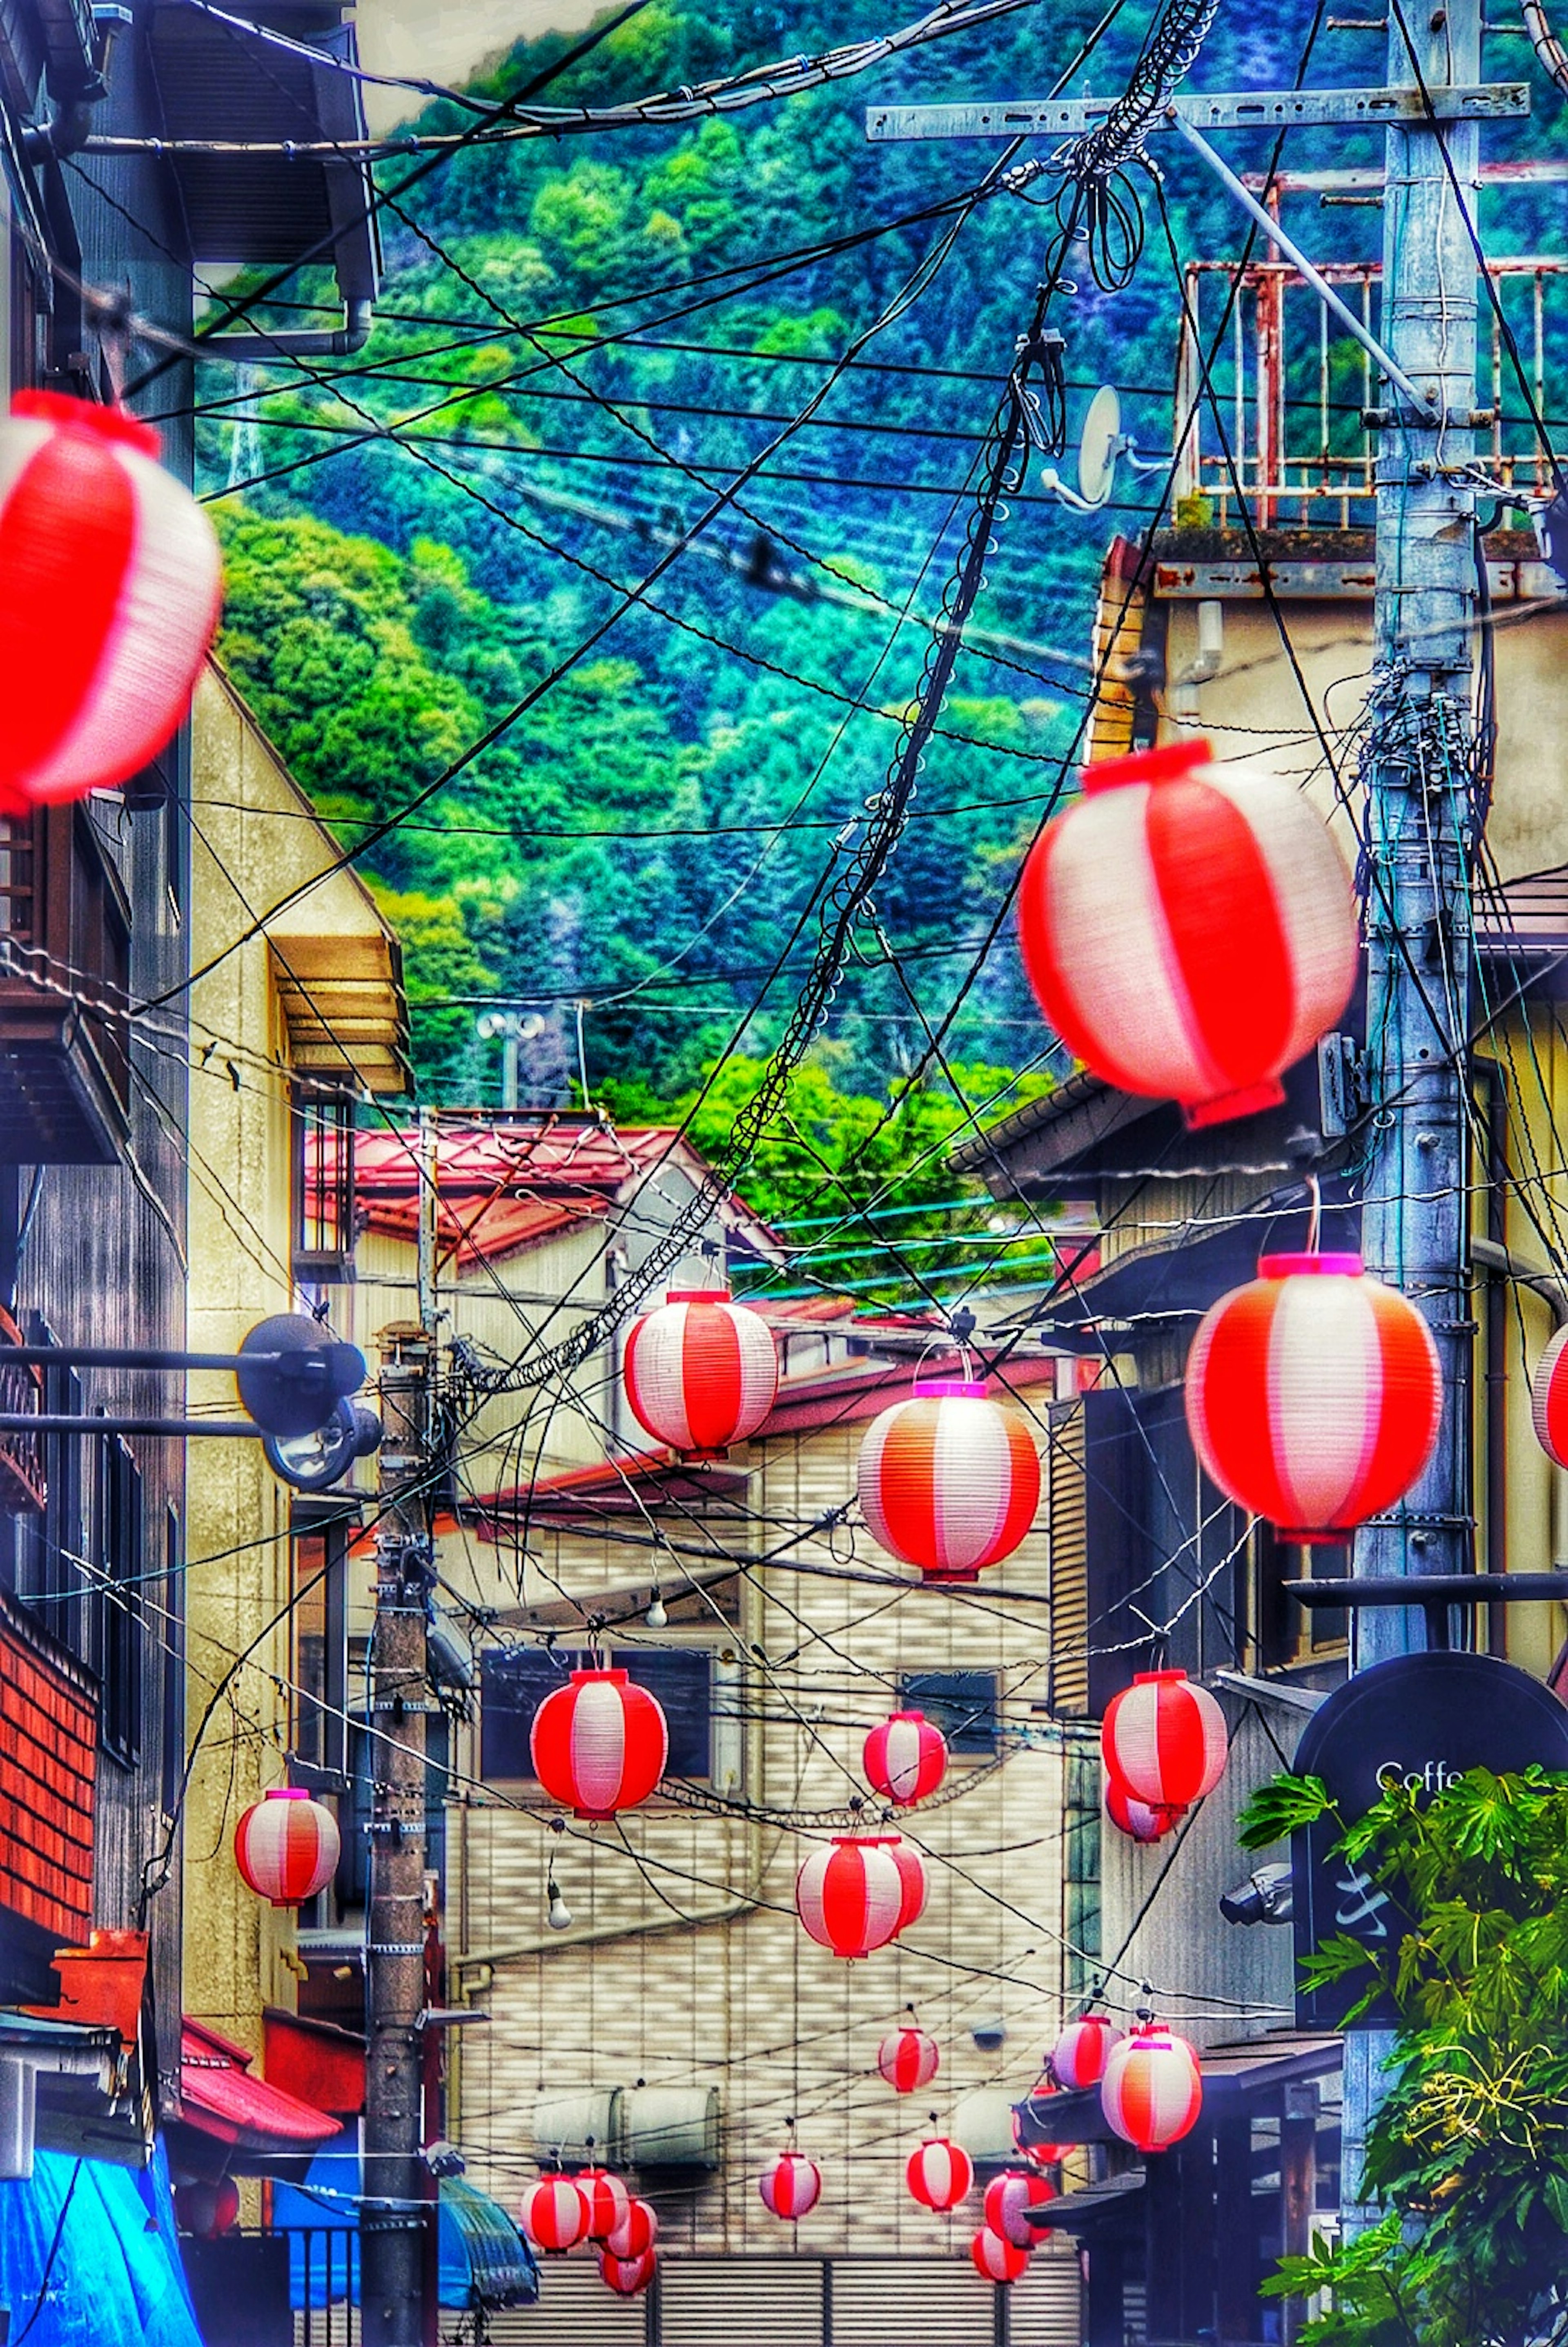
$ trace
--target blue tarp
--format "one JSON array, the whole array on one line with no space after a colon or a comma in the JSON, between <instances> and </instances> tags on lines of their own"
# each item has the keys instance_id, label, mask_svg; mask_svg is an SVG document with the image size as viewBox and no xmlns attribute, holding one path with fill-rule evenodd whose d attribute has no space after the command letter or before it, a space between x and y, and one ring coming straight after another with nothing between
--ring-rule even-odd
<instances>
[{"instance_id":1,"label":"blue tarp","mask_svg":"<svg viewBox=\"0 0 1568 2347\"><path fill-rule=\"evenodd\" d=\"M335 2301L359 2301L358 2229L361 2169L357 2146L351 2143L328 2147L315 2156L300 2186L279 2183L273 2187L272 2228L290 2236L290 2301L296 2310L321 2307ZM531 2304L538 2296L538 2268L530 2248L501 2208L454 2178L440 2185L438 2294L443 2308L467 2311L477 2305Z\"/></svg>"},{"instance_id":2,"label":"blue tarp","mask_svg":"<svg viewBox=\"0 0 1568 2347\"><path fill-rule=\"evenodd\" d=\"M39 2150L31 2180L0 2182L0 2304L9 2308L11 2347L202 2347L177 2249L167 2169L160 2156L148 2171ZM59 2243L50 2268L50 2250L58 2228Z\"/></svg>"}]
</instances>

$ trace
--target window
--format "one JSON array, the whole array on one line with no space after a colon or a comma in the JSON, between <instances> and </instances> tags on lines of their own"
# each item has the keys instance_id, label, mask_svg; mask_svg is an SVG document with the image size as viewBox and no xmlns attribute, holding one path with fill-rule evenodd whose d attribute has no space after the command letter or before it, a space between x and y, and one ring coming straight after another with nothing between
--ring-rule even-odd
<instances>
[{"instance_id":1,"label":"window","mask_svg":"<svg viewBox=\"0 0 1568 2347\"><path fill-rule=\"evenodd\" d=\"M1271 1527L1260 1522L1254 1529L1258 1663L1264 1670L1285 1669L1342 1657L1348 1647L1348 1613L1343 1607L1307 1608L1298 1604L1284 1587L1287 1581L1341 1579L1350 1569L1348 1549L1341 1545L1313 1545L1281 1541Z\"/></svg>"},{"instance_id":2,"label":"window","mask_svg":"<svg viewBox=\"0 0 1568 2347\"><path fill-rule=\"evenodd\" d=\"M486 1781L533 1780L529 1736L535 1713L546 1696L564 1684L572 1669L590 1667L593 1657L583 1652L527 1646L487 1650L481 1657L481 1775ZM627 1650L612 1653L611 1666L626 1669L633 1682L655 1696L664 1709L669 1731L668 1775L687 1778L724 1779L733 1766L722 1753L716 1767L716 1713L728 1724L735 1715L715 1700L716 1658L707 1648L655 1651Z\"/></svg>"},{"instance_id":3,"label":"window","mask_svg":"<svg viewBox=\"0 0 1568 2347\"><path fill-rule=\"evenodd\" d=\"M82 1558L85 1553L83 1517L83 1437L56 1432L40 1437L46 1495L43 1512L25 1520L16 1587L34 1615L60 1645L82 1653ZM46 1369L41 1406L47 1415L81 1415L84 1406L82 1381L76 1371L63 1365ZM47 1322L36 1313L29 1317L25 1334L30 1344L51 1345L55 1340Z\"/></svg>"},{"instance_id":4,"label":"window","mask_svg":"<svg viewBox=\"0 0 1568 2347\"><path fill-rule=\"evenodd\" d=\"M996 1675L973 1671L930 1671L905 1675L900 1682L900 1706L921 1711L944 1734L951 1752L956 1756L989 1756L996 1750L998 1733Z\"/></svg>"},{"instance_id":5,"label":"window","mask_svg":"<svg viewBox=\"0 0 1568 2347\"><path fill-rule=\"evenodd\" d=\"M163 1654L163 1696L161 1720L160 1800L165 1818L173 1819L178 1812L185 1767L185 1663L186 1654L182 1529L178 1514L172 1502L166 1506L164 1553L164 1601L161 1629Z\"/></svg>"},{"instance_id":6,"label":"window","mask_svg":"<svg viewBox=\"0 0 1568 2347\"><path fill-rule=\"evenodd\" d=\"M1102 1765L1097 1745L1072 1738L1064 1752L1064 1927L1067 1993L1074 1998L1086 1993L1095 1974L1102 1949L1101 1840Z\"/></svg>"},{"instance_id":7,"label":"window","mask_svg":"<svg viewBox=\"0 0 1568 2347\"><path fill-rule=\"evenodd\" d=\"M307 1084L296 1084L292 1110L292 1267L296 1279L340 1284L353 1277L354 1212L354 1102L350 1098Z\"/></svg>"},{"instance_id":8,"label":"window","mask_svg":"<svg viewBox=\"0 0 1568 2347\"><path fill-rule=\"evenodd\" d=\"M293 1532L294 1643L290 1758L309 1769L340 1777L346 1772L346 1715L348 1700L348 1658L345 1594L348 1527L341 1515L337 1521L312 1525L297 1523Z\"/></svg>"},{"instance_id":9,"label":"window","mask_svg":"<svg viewBox=\"0 0 1568 2347\"><path fill-rule=\"evenodd\" d=\"M107 1753L128 1766L134 1764L140 1752L142 1687L142 1596L143 1534L141 1475L125 1440L117 1436L98 1439L95 1532L95 1574L96 1660L102 1690L102 1743Z\"/></svg>"}]
</instances>

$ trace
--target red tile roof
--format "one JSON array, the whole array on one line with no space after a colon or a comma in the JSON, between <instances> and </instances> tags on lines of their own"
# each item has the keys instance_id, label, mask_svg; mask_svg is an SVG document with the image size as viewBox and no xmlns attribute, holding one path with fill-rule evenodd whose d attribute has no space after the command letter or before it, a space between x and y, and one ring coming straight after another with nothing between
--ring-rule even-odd
<instances>
[{"instance_id":1,"label":"red tile roof","mask_svg":"<svg viewBox=\"0 0 1568 2347\"><path fill-rule=\"evenodd\" d=\"M250 2155L313 2149L340 2132L340 2120L248 2074L253 2055L187 2015L182 2024L180 2095L184 2120L201 2132Z\"/></svg>"}]
</instances>

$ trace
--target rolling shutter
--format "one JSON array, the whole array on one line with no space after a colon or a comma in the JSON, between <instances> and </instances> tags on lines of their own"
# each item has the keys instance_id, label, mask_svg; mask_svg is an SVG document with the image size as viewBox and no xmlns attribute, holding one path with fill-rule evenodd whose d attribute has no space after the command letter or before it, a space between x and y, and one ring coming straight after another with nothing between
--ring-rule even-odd
<instances>
[{"instance_id":1,"label":"rolling shutter","mask_svg":"<svg viewBox=\"0 0 1568 2347\"><path fill-rule=\"evenodd\" d=\"M835 2260L833 2263L831 2347L888 2347L891 2338L919 2341L919 2347L995 2347L995 2291L978 2277L966 2255L962 2260Z\"/></svg>"},{"instance_id":2,"label":"rolling shutter","mask_svg":"<svg viewBox=\"0 0 1568 2347\"><path fill-rule=\"evenodd\" d=\"M822 2260L809 2257L783 2258L749 2256L726 2259L683 2258L667 2261L661 2269L660 2347L824 2347Z\"/></svg>"},{"instance_id":3,"label":"rolling shutter","mask_svg":"<svg viewBox=\"0 0 1568 2347\"><path fill-rule=\"evenodd\" d=\"M1081 2337L1081 2282L1077 2255L1071 2250L1044 2246L1033 2252L1028 2270L1011 2290L1008 2314L1008 2347L1077 2347Z\"/></svg>"},{"instance_id":4,"label":"rolling shutter","mask_svg":"<svg viewBox=\"0 0 1568 2347\"><path fill-rule=\"evenodd\" d=\"M1086 1712L1089 1699L1088 1643L1089 1617L1085 1488L1084 1415L1082 1401L1054 1407L1049 1414L1048 1512L1050 1547L1051 1641L1050 1698L1052 1712Z\"/></svg>"},{"instance_id":5,"label":"rolling shutter","mask_svg":"<svg viewBox=\"0 0 1568 2347\"><path fill-rule=\"evenodd\" d=\"M497 2311L488 2317L488 2336L493 2347L644 2347L647 2319L646 2297L622 2299L610 2291L600 2278L597 2257L543 2258L538 2302L535 2306Z\"/></svg>"}]
</instances>

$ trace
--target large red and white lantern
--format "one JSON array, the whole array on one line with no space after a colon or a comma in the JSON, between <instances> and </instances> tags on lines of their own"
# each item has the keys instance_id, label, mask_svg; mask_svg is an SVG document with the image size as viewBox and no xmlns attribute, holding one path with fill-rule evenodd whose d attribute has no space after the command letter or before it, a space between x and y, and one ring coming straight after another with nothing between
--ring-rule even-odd
<instances>
[{"instance_id":1,"label":"large red and white lantern","mask_svg":"<svg viewBox=\"0 0 1568 2347\"><path fill-rule=\"evenodd\" d=\"M1214 1788L1223 1775L1227 1755L1227 1736L1223 1711L1214 1697L1178 1669L1136 1675L1131 1686L1119 1691L1108 1704L1102 1727L1102 1752L1107 1776L1131 1797L1169 1815L1180 1815Z\"/></svg>"},{"instance_id":2,"label":"large red and white lantern","mask_svg":"<svg viewBox=\"0 0 1568 2347\"><path fill-rule=\"evenodd\" d=\"M626 2185L617 2175L601 2168L577 2171L573 2178L587 2201L589 2211L588 2239L605 2243L625 2219L632 2202Z\"/></svg>"},{"instance_id":3,"label":"large red and white lantern","mask_svg":"<svg viewBox=\"0 0 1568 2347\"><path fill-rule=\"evenodd\" d=\"M1547 1454L1559 1467L1568 1467L1568 1325L1554 1334L1542 1356L1532 1381L1532 1417L1536 1438Z\"/></svg>"},{"instance_id":4,"label":"large red and white lantern","mask_svg":"<svg viewBox=\"0 0 1568 2347\"><path fill-rule=\"evenodd\" d=\"M799 1870L796 1886L796 1908L808 1934L837 1955L849 1959L864 1957L891 1940L900 1932L906 1898L904 1875L886 1838L840 1837L812 1850Z\"/></svg>"},{"instance_id":5,"label":"large red and white lantern","mask_svg":"<svg viewBox=\"0 0 1568 2347\"><path fill-rule=\"evenodd\" d=\"M923 1859L911 1845L894 1836L885 1842L899 1872L901 1887L901 1898L897 1930L901 1933L919 1921L924 1911L929 1894L929 1881Z\"/></svg>"},{"instance_id":6,"label":"large red and white lantern","mask_svg":"<svg viewBox=\"0 0 1568 2347\"><path fill-rule=\"evenodd\" d=\"M626 1669L574 1669L568 1683L547 1696L535 1715L529 1740L535 1772L547 1796L584 1819L606 1819L648 1798L664 1774L668 1747L667 1727L662 1706L650 1693L631 1682Z\"/></svg>"},{"instance_id":7,"label":"large red and white lantern","mask_svg":"<svg viewBox=\"0 0 1568 2347\"><path fill-rule=\"evenodd\" d=\"M184 487L159 465L158 431L123 411L54 394L26 392L17 395L0 430L0 693L7 714L0 746L0 815L22 814L32 805L76 798L127 781L156 757L180 724L219 615L221 558L209 519Z\"/></svg>"},{"instance_id":8,"label":"large red and white lantern","mask_svg":"<svg viewBox=\"0 0 1568 2347\"><path fill-rule=\"evenodd\" d=\"M624 1374L627 1402L639 1423L657 1440L694 1459L722 1459L730 1444L746 1440L765 1421L775 1402L778 1385L777 1350L771 1331L756 1310L732 1303L728 1288L669 1291L664 1305L635 1321L625 1348Z\"/></svg>"},{"instance_id":9,"label":"large red and white lantern","mask_svg":"<svg viewBox=\"0 0 1568 2347\"><path fill-rule=\"evenodd\" d=\"M821 2193L822 2178L819 2166L804 2155L792 2149L781 2153L757 2178L760 2198L770 2214L783 2221L796 2222L813 2209Z\"/></svg>"},{"instance_id":10,"label":"large red and white lantern","mask_svg":"<svg viewBox=\"0 0 1568 2347\"><path fill-rule=\"evenodd\" d=\"M625 2215L606 2237L605 2246L608 2254L624 2261L635 2261L653 2249L658 2235L658 2219L656 2212L647 2200L631 2197Z\"/></svg>"},{"instance_id":11,"label":"large red and white lantern","mask_svg":"<svg viewBox=\"0 0 1568 2347\"><path fill-rule=\"evenodd\" d=\"M1197 2055L1189 2043L1158 2021L1143 2024L1112 2050L1101 2086L1102 2109L1115 2133L1144 2152L1160 2151L1186 2135L1196 2122L1202 2105L1202 2081Z\"/></svg>"},{"instance_id":12,"label":"large red and white lantern","mask_svg":"<svg viewBox=\"0 0 1568 2347\"><path fill-rule=\"evenodd\" d=\"M1043 2236L1040 2229L1029 2224L1025 2211L1044 2206L1058 2196L1054 2186L1045 2176L1029 2171L1007 2170L993 2178L987 2187L983 2199L984 2220L990 2230L1019 2250L1029 2251Z\"/></svg>"},{"instance_id":13,"label":"large red and white lantern","mask_svg":"<svg viewBox=\"0 0 1568 2347\"><path fill-rule=\"evenodd\" d=\"M627 2260L617 2258L606 2250L600 2258L601 2278L611 2291L619 2295L635 2296L646 2290L652 2281L657 2262L656 2251L649 2250L637 2259Z\"/></svg>"},{"instance_id":14,"label":"large red and white lantern","mask_svg":"<svg viewBox=\"0 0 1568 2347\"><path fill-rule=\"evenodd\" d=\"M861 1442L857 1472L859 1498L866 1522L880 1545L932 1579L964 1582L1016 1550L1033 1523L1042 1488L1038 1454L1022 1415L990 1399L983 1383L965 1380L919 1380L910 1399L895 1404L874 1419Z\"/></svg>"},{"instance_id":15,"label":"large red and white lantern","mask_svg":"<svg viewBox=\"0 0 1568 2347\"><path fill-rule=\"evenodd\" d=\"M1177 1821L1175 1813L1134 1799L1119 1780L1107 1776L1104 1803L1105 1812L1111 1822L1135 1842L1145 1845L1156 1842L1174 1830Z\"/></svg>"},{"instance_id":16,"label":"large red and white lantern","mask_svg":"<svg viewBox=\"0 0 1568 2347\"><path fill-rule=\"evenodd\" d=\"M249 1888L276 1907L298 1907L323 1889L336 1870L341 1854L341 1836L335 1817L322 1803L294 1788L273 1788L242 1813L236 1829L234 1845L237 1868Z\"/></svg>"},{"instance_id":17,"label":"large red and white lantern","mask_svg":"<svg viewBox=\"0 0 1568 2347\"><path fill-rule=\"evenodd\" d=\"M997 2284L1010 2284L1017 2280L1026 2270L1029 2262L1028 2249L1003 2237L988 2225L972 2236L970 2251L972 2263L983 2279Z\"/></svg>"},{"instance_id":18,"label":"large red and white lantern","mask_svg":"<svg viewBox=\"0 0 1568 2347\"><path fill-rule=\"evenodd\" d=\"M940 2067L940 2053L935 2040L918 2027L907 2026L891 2033L882 2040L878 2055L878 2067L882 2078L901 2095L917 2091L930 2083Z\"/></svg>"},{"instance_id":19,"label":"large red and white lantern","mask_svg":"<svg viewBox=\"0 0 1568 2347\"><path fill-rule=\"evenodd\" d=\"M523 2193L519 2213L523 2229L534 2246L550 2254L565 2253L588 2237L591 2219L588 2198L571 2177L557 2175L544 2178Z\"/></svg>"},{"instance_id":20,"label":"large red and white lantern","mask_svg":"<svg viewBox=\"0 0 1568 2347\"><path fill-rule=\"evenodd\" d=\"M1089 2013L1065 2025L1056 2040L1049 2056L1051 2071L1060 2087L1066 2091L1080 2090L1098 2085L1103 2078L1109 2055L1120 2034L1105 2014Z\"/></svg>"},{"instance_id":21,"label":"large red and white lantern","mask_svg":"<svg viewBox=\"0 0 1568 2347\"><path fill-rule=\"evenodd\" d=\"M901 1806L911 1806L930 1797L940 1788L947 1769L948 1747L942 1733L918 1710L896 1712L866 1736L863 1757L866 1778L879 1797Z\"/></svg>"},{"instance_id":22,"label":"large red and white lantern","mask_svg":"<svg viewBox=\"0 0 1568 2347\"><path fill-rule=\"evenodd\" d=\"M1359 1255L1292 1254L1264 1256L1256 1280L1230 1292L1207 1311L1194 1337L1185 1377L1186 1417L1198 1458L1215 1483L1239 1505L1276 1524L1286 1540L1339 1543L1359 1524L1397 1503L1419 1476L1436 1445L1443 1396L1437 1348L1423 1317L1404 1296L1366 1275Z\"/></svg>"},{"instance_id":23,"label":"large red and white lantern","mask_svg":"<svg viewBox=\"0 0 1568 2347\"><path fill-rule=\"evenodd\" d=\"M969 2192L973 2183L973 2165L966 2150L949 2139L938 2137L922 2141L906 2163L906 2178L911 2194L920 2205L936 2212L951 2211Z\"/></svg>"},{"instance_id":24,"label":"large red and white lantern","mask_svg":"<svg viewBox=\"0 0 1568 2347\"><path fill-rule=\"evenodd\" d=\"M1082 798L1046 826L1025 864L1019 896L1020 950L1045 1017L1068 1048L1097 1075L1129 1093L1177 1100L1194 1127L1256 1112L1284 1099L1280 1076L1331 1028L1349 1002L1357 972L1358 931L1350 878L1330 833L1295 783L1254 763L1217 764L1208 742L1197 737L1084 768Z\"/></svg>"}]
</instances>

